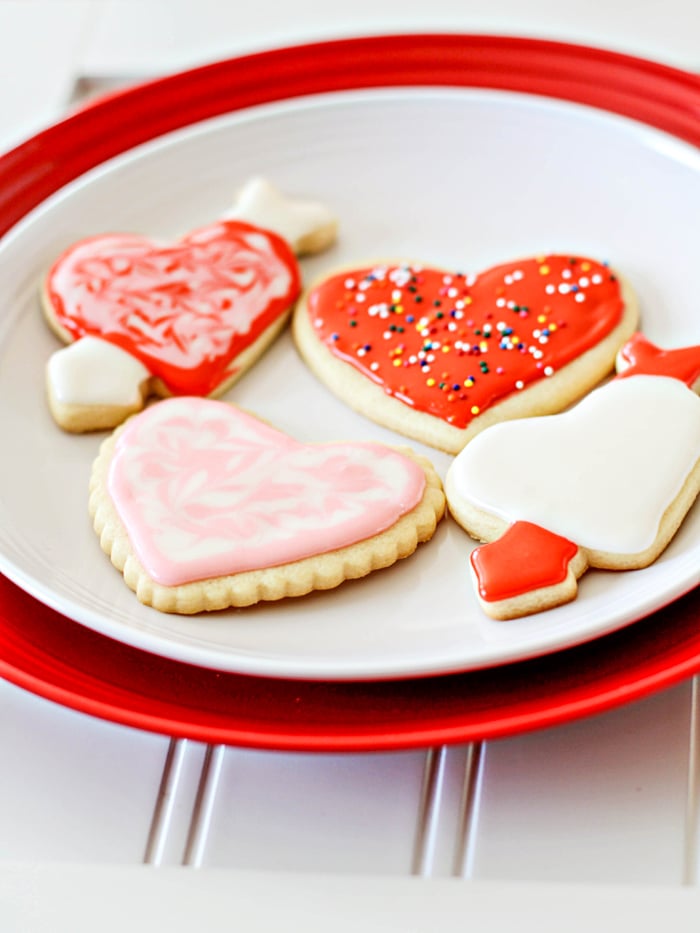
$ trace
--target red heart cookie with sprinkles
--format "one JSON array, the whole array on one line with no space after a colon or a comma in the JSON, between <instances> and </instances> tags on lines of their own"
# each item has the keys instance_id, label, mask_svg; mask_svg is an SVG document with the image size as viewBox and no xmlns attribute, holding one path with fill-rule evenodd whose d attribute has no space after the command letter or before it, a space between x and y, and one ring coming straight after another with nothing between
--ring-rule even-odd
<instances>
[{"instance_id":1,"label":"red heart cookie with sprinkles","mask_svg":"<svg viewBox=\"0 0 700 933\"><path fill-rule=\"evenodd\" d=\"M548 255L503 264L474 275L400 263L342 271L314 284L295 313L294 332L300 352L316 375L347 403L379 423L446 452L458 452L476 433L495 421L559 411L588 391L613 368L617 351L637 327L638 307L629 285L602 262L580 256Z\"/></svg>"},{"instance_id":2,"label":"red heart cookie with sprinkles","mask_svg":"<svg viewBox=\"0 0 700 933\"><path fill-rule=\"evenodd\" d=\"M87 336L98 337L122 349L145 366L149 374L159 380L164 394L210 395L224 390L247 365L240 356L283 320L301 291L297 261L288 243L278 235L240 221L222 220L197 230L171 244L157 244L144 237L128 234L95 236L75 243L56 260L46 279L43 301L50 324L68 343Z\"/></svg>"}]
</instances>

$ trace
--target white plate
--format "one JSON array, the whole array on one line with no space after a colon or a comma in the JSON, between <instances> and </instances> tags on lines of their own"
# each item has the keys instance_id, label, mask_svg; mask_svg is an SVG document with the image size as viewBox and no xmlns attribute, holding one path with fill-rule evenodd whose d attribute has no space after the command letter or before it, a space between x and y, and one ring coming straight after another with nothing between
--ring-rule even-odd
<instances>
[{"instance_id":1,"label":"white plate","mask_svg":"<svg viewBox=\"0 0 700 933\"><path fill-rule=\"evenodd\" d=\"M140 605L101 551L87 514L87 478L102 435L76 437L63 434L50 419L44 399L44 365L58 344L42 320L36 293L42 272L59 251L78 236L110 230L134 230L157 236L175 236L227 209L235 190L248 176L261 172L286 191L321 199L333 207L342 222L339 246L302 266L307 278L324 270L377 257L402 256L472 272L493 263L548 251L582 253L609 260L628 276L640 296L644 329L651 339L667 346L700 342L697 308L696 230L700 209L700 158L694 148L639 124L580 106L511 93L442 89L406 89L325 95L252 109L194 126L114 159L54 196L25 219L0 246L4 306L0 326L0 569L32 594L77 621L121 641L168 657L222 670L292 678L359 679L423 675L495 665L548 652L599 636L662 606L700 582L700 510L696 507L667 551L650 569L629 573L588 572L581 581L578 600L556 610L511 623L490 622L477 607L468 574L469 539L450 519L443 522L433 541L393 568L308 598L191 618L164 615ZM304 368L287 334L228 396L301 440L372 438L392 443L398 438L344 407ZM449 458L424 448L443 476Z\"/></svg>"}]
</instances>

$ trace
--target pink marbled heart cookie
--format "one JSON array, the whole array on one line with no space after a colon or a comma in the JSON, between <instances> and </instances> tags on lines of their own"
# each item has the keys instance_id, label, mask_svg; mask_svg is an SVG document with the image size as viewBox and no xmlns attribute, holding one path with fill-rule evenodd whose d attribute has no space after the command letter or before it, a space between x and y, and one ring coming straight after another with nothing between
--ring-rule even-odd
<instances>
[{"instance_id":1,"label":"pink marbled heart cookie","mask_svg":"<svg viewBox=\"0 0 700 933\"><path fill-rule=\"evenodd\" d=\"M92 473L90 508L103 547L142 601L164 611L188 613L240 605L336 586L345 579L362 576L412 553L420 541L429 540L445 508L440 481L430 464L408 452L372 443L303 444L227 403L189 397L167 400L133 417L104 443Z\"/></svg>"}]
</instances>

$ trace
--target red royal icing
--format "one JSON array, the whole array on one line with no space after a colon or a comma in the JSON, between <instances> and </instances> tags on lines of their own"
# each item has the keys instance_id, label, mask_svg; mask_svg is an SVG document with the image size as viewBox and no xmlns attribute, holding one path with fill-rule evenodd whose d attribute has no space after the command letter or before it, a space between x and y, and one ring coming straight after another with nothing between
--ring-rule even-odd
<instances>
[{"instance_id":1,"label":"red royal icing","mask_svg":"<svg viewBox=\"0 0 700 933\"><path fill-rule=\"evenodd\" d=\"M311 322L317 334L333 354L345 360L398 400L464 429L476 415L503 398L552 373L602 340L620 321L623 309L620 285L608 267L591 259L551 255L500 265L472 277L414 265L365 268L332 276L312 290L308 303Z\"/></svg>"},{"instance_id":2,"label":"red royal icing","mask_svg":"<svg viewBox=\"0 0 700 933\"><path fill-rule=\"evenodd\" d=\"M471 553L471 563L477 579L478 590L482 599L488 602L494 602L527 594L542 588L562 583L566 578L569 564L577 554L578 547L567 539L552 533L535 524L527 522L515 522L500 539L477 548Z\"/></svg>"},{"instance_id":3,"label":"red royal icing","mask_svg":"<svg viewBox=\"0 0 700 933\"><path fill-rule=\"evenodd\" d=\"M692 388L700 378L700 346L693 346L665 351L657 347L641 334L637 332L618 353L623 367L617 378L621 378L636 374L666 376L678 379Z\"/></svg>"},{"instance_id":4,"label":"red royal icing","mask_svg":"<svg viewBox=\"0 0 700 933\"><path fill-rule=\"evenodd\" d=\"M136 357L175 394L209 395L236 372L235 358L292 306L301 289L297 262L288 244L277 235L238 221L220 221L192 232L173 244L160 246L141 236L121 234L92 237L72 245L54 264L47 279L47 291L56 320L76 340L85 335L99 336L122 347Z\"/></svg>"}]
</instances>

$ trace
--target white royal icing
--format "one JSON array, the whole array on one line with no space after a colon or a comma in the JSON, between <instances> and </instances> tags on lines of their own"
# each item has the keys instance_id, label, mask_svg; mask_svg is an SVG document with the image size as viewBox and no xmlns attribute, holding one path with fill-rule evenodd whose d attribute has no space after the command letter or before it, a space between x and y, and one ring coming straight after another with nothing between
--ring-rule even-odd
<instances>
[{"instance_id":1,"label":"white royal icing","mask_svg":"<svg viewBox=\"0 0 700 933\"><path fill-rule=\"evenodd\" d=\"M98 405L128 407L139 405L142 400L140 387L151 375L143 364L130 354L113 344L100 338L86 336L54 353L48 361L47 374L51 393L56 400L63 404L93 406Z\"/></svg>"},{"instance_id":2,"label":"white royal icing","mask_svg":"<svg viewBox=\"0 0 700 933\"><path fill-rule=\"evenodd\" d=\"M530 521L585 548L620 554L635 554L648 548L655 540L662 515L677 495L700 457L700 398L679 380L668 377L637 375L614 380L593 392L571 410L561 414L502 423L484 430L459 454L450 468L448 482L454 497L508 522Z\"/></svg>"},{"instance_id":3,"label":"white royal icing","mask_svg":"<svg viewBox=\"0 0 700 933\"><path fill-rule=\"evenodd\" d=\"M233 219L243 221L276 233L284 239L293 247L310 234L335 222L334 217L323 204L313 201L291 199L284 195L263 178L254 177L239 191L234 208L226 214L226 219Z\"/></svg>"}]
</instances>

